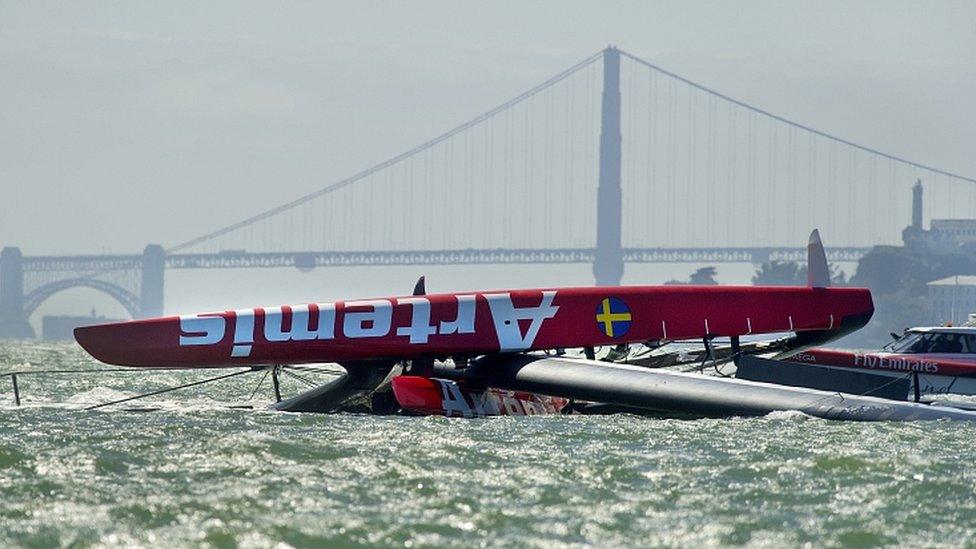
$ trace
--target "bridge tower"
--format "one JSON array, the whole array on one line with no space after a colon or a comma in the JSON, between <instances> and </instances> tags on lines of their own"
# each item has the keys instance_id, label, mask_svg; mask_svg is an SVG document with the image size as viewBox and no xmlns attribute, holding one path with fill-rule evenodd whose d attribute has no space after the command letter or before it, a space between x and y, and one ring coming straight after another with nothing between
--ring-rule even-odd
<instances>
[{"instance_id":1,"label":"bridge tower","mask_svg":"<svg viewBox=\"0 0 976 549\"><path fill-rule=\"evenodd\" d=\"M917 179L913 189L913 198L912 221L911 227L917 231L923 230L923 189L921 179Z\"/></svg>"},{"instance_id":2,"label":"bridge tower","mask_svg":"<svg viewBox=\"0 0 976 549\"><path fill-rule=\"evenodd\" d=\"M602 97L599 167L599 183L597 197L597 236L593 271L597 285L619 285L624 271L623 252L621 242L622 193L621 188L621 107L620 84L620 51L611 45L603 53L604 79Z\"/></svg>"},{"instance_id":3,"label":"bridge tower","mask_svg":"<svg viewBox=\"0 0 976 549\"><path fill-rule=\"evenodd\" d=\"M0 254L0 338L33 338L35 334L25 313L24 306L23 261L21 250L16 247L5 247Z\"/></svg>"},{"instance_id":4,"label":"bridge tower","mask_svg":"<svg viewBox=\"0 0 976 549\"><path fill-rule=\"evenodd\" d=\"M150 244L145 247L143 254L140 293L140 317L145 318L163 316L164 277L166 253L159 244Z\"/></svg>"}]
</instances>

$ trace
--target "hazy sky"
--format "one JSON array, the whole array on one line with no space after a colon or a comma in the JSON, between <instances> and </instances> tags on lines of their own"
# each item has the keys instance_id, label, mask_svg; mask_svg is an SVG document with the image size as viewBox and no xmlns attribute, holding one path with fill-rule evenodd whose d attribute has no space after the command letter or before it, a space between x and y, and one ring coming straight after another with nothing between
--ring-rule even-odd
<instances>
[{"instance_id":1,"label":"hazy sky","mask_svg":"<svg viewBox=\"0 0 976 549\"><path fill-rule=\"evenodd\" d=\"M976 170L976 2L731 2L693 3L515 2L473 3L433 2L229 3L221 7L207 2L116 3L0 2L0 174L3 188L0 243L20 245L27 253L55 252L138 251L148 242L175 243L322 186L412 146L516 94L611 43L696 80L779 113L884 150L973 176Z\"/></svg>"},{"instance_id":2,"label":"hazy sky","mask_svg":"<svg viewBox=\"0 0 976 549\"><path fill-rule=\"evenodd\" d=\"M0 13L0 245L18 245L27 253L137 252L149 241L171 245L323 186L406 149L509 98L612 43L678 73L769 110L889 152L972 176L976 171L976 2L477 2L323 2L319 3L193 2L2 2Z\"/></svg>"}]
</instances>

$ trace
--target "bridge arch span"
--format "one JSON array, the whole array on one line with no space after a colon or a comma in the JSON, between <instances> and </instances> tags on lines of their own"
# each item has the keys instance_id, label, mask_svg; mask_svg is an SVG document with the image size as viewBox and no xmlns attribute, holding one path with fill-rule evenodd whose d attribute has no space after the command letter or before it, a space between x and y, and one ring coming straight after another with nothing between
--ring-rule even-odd
<instances>
[{"instance_id":1,"label":"bridge arch span","mask_svg":"<svg viewBox=\"0 0 976 549\"><path fill-rule=\"evenodd\" d=\"M33 290L24 297L24 308L25 316L29 318L42 303L59 292L76 287L86 287L98 290L110 296L123 306L132 318L138 318L140 314L141 304L138 296L124 288L115 284L101 280L85 277L78 277L61 280L43 285Z\"/></svg>"}]
</instances>

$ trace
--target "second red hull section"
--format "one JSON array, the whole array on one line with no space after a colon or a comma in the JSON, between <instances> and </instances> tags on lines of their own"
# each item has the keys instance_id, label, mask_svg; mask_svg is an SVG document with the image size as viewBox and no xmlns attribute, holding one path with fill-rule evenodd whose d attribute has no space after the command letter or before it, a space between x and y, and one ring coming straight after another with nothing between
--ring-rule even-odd
<instances>
[{"instance_id":1,"label":"second red hull section","mask_svg":"<svg viewBox=\"0 0 976 549\"><path fill-rule=\"evenodd\" d=\"M508 415L544 415L561 413L568 404L568 399L493 388L474 389L463 383L447 380L414 376L397 376L391 382L393 391L398 403L403 410L416 414L429 415L442 415L450 417L482 417Z\"/></svg>"},{"instance_id":2,"label":"second red hull section","mask_svg":"<svg viewBox=\"0 0 976 549\"><path fill-rule=\"evenodd\" d=\"M811 349L792 356L789 360L809 364L842 367L846 368L906 374L914 372L921 374L960 377L976 377L976 363L942 358L935 358L914 354L881 353L883 352L867 353L820 349Z\"/></svg>"}]
</instances>

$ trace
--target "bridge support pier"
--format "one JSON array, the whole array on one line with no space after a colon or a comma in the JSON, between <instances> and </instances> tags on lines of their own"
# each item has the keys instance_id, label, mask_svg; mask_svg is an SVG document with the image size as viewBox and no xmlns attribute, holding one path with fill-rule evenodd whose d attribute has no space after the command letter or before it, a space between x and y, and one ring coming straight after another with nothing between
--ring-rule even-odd
<instances>
[{"instance_id":1,"label":"bridge support pier","mask_svg":"<svg viewBox=\"0 0 976 549\"><path fill-rule=\"evenodd\" d=\"M604 81L603 85L600 147L599 182L597 197L597 236L593 271L597 285L619 285L624 271L623 252L621 242L622 193L621 188L621 109L620 86L620 51L613 47L608 47L603 54Z\"/></svg>"},{"instance_id":2,"label":"bridge support pier","mask_svg":"<svg viewBox=\"0 0 976 549\"><path fill-rule=\"evenodd\" d=\"M754 266L759 267L764 263L768 263L770 260L770 250L766 249L754 249L751 253L751 262Z\"/></svg>"},{"instance_id":3,"label":"bridge support pier","mask_svg":"<svg viewBox=\"0 0 976 549\"><path fill-rule=\"evenodd\" d=\"M150 244L144 249L142 261L142 273L140 303L140 317L145 318L163 316L164 278L166 253L159 244Z\"/></svg>"},{"instance_id":4,"label":"bridge support pier","mask_svg":"<svg viewBox=\"0 0 976 549\"><path fill-rule=\"evenodd\" d=\"M24 309L23 266L22 254L19 248L13 247L5 247L0 254L0 338L34 338L35 334Z\"/></svg>"}]
</instances>

